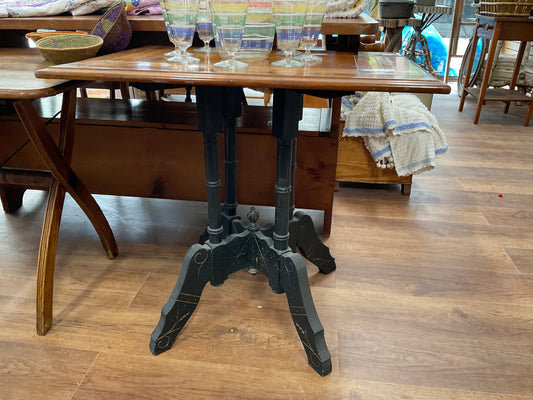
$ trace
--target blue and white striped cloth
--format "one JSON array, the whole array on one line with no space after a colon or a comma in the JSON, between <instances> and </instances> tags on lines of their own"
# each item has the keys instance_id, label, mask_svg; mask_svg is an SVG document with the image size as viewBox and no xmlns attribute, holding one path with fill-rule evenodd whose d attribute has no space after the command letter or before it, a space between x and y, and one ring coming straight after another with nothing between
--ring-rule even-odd
<instances>
[{"instance_id":1,"label":"blue and white striped cloth","mask_svg":"<svg viewBox=\"0 0 533 400\"><path fill-rule=\"evenodd\" d=\"M396 94L372 92L364 94L359 93L343 99L342 111L345 121L343 136L363 137L365 145L375 161L377 166L381 168L395 168L398 175L403 176L418 173L434 168L436 164L436 157L447 151L448 147L443 132L440 128L437 120L416 96L409 94Z\"/></svg>"}]
</instances>

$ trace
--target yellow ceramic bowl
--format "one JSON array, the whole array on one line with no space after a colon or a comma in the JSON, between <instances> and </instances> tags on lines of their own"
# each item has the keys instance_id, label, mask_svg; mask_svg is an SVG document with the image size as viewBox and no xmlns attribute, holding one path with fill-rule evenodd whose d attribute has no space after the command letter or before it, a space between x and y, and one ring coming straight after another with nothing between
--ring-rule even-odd
<instances>
[{"instance_id":1,"label":"yellow ceramic bowl","mask_svg":"<svg viewBox=\"0 0 533 400\"><path fill-rule=\"evenodd\" d=\"M35 42L41 39L48 37L62 35L69 34L73 34L86 35L87 33L88 32L78 31L52 31L48 32L31 32L26 34L25 36Z\"/></svg>"},{"instance_id":2,"label":"yellow ceramic bowl","mask_svg":"<svg viewBox=\"0 0 533 400\"><path fill-rule=\"evenodd\" d=\"M38 40L36 46L44 57L48 60L56 64L68 63L85 59L95 56L102 45L104 41L99 36L91 35L65 34L67 35L52 36Z\"/></svg>"}]
</instances>

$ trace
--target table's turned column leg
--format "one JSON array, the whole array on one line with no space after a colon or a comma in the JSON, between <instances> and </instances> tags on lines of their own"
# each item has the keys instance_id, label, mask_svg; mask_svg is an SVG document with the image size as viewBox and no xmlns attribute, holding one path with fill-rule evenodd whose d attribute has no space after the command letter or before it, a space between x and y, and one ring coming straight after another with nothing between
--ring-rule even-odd
<instances>
[{"instance_id":1,"label":"table's turned column leg","mask_svg":"<svg viewBox=\"0 0 533 400\"><path fill-rule=\"evenodd\" d=\"M186 254L178 280L173 291L161 312L161 316L158 324L151 335L150 350L155 356L171 348L177 336L195 310L206 283L210 281L214 285L221 285L225 279L224 265L216 265L213 261L213 249L222 246L224 237L221 219L220 189L221 183L219 178L217 133L222 131L224 114L223 110L224 94L224 89L217 87L196 87L196 93L198 120L198 126L204 137L204 156L205 160L208 212L208 226L206 232L206 243L193 245Z\"/></svg>"},{"instance_id":2,"label":"table's turned column leg","mask_svg":"<svg viewBox=\"0 0 533 400\"><path fill-rule=\"evenodd\" d=\"M294 200L295 186L295 180L297 164L296 158L297 136L295 135L288 144L291 149L289 171L289 184L290 190L286 193L277 193L280 198L288 195L288 205L289 235L288 244L293 251L299 250L303 256L319 268L322 273L330 273L336 269L335 260L331 255L328 247L323 244L318 235L311 217L302 212L295 212L295 204ZM302 102L287 102L279 101L274 104L273 116L279 116L285 113L296 116L296 135L298 122L301 118L302 106ZM273 237L275 225L269 225L262 230L265 235ZM277 183L275 188L279 189Z\"/></svg>"},{"instance_id":3,"label":"table's turned column leg","mask_svg":"<svg viewBox=\"0 0 533 400\"><path fill-rule=\"evenodd\" d=\"M236 120L241 114L241 108L243 92L241 88L222 88L222 97L224 101L220 103L219 109L223 111L225 147L224 167L225 175L225 180L224 201L221 211L221 222L223 229L223 238L235 232L233 221L239 219L237 212L237 202L236 187L237 181L236 172L237 168L236 145ZM208 240L208 234L205 230L200 236L199 243L202 244Z\"/></svg>"},{"instance_id":4,"label":"table's turned column leg","mask_svg":"<svg viewBox=\"0 0 533 400\"><path fill-rule=\"evenodd\" d=\"M47 206L43 223L38 259L36 301L36 316L37 334L45 335L52 325L53 295L53 282L57 244L60 224L66 189L70 193L87 215L95 228L100 238L108 257L113 258L118 254L118 249L111 230L99 207L83 184L69 167L71 161L74 136L76 101L76 90L70 90L63 95L60 129L57 147L49 135L46 127L30 102L25 100L14 103L15 108L24 127L54 177L49 192Z\"/></svg>"},{"instance_id":5,"label":"table's turned column leg","mask_svg":"<svg viewBox=\"0 0 533 400\"><path fill-rule=\"evenodd\" d=\"M278 139L277 171L276 182L275 225L273 235L274 247L282 256L280 287L286 294L294 324L306 351L309 364L322 376L329 374L331 370L331 357L324 339L323 329L315 309L310 290L305 263L299 255L291 252L289 246L289 219L292 185L291 179L294 150L303 104L302 94L292 90L274 90L273 134Z\"/></svg>"},{"instance_id":6,"label":"table's turned column leg","mask_svg":"<svg viewBox=\"0 0 533 400\"><path fill-rule=\"evenodd\" d=\"M237 208L238 204L237 200L236 189L237 180L236 173L237 169L236 144L237 137L236 126L236 120L241 115L242 93L242 88L225 88L226 106L224 112L225 161L224 159L225 173L225 191L224 196L223 215L231 228L231 221L237 218Z\"/></svg>"}]
</instances>

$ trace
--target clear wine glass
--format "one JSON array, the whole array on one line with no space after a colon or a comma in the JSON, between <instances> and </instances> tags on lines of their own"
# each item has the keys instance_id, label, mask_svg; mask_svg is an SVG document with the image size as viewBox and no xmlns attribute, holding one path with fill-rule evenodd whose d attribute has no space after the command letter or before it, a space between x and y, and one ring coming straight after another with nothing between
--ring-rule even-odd
<instances>
[{"instance_id":1,"label":"clear wine glass","mask_svg":"<svg viewBox=\"0 0 533 400\"><path fill-rule=\"evenodd\" d=\"M176 55L168 59L169 62L184 64L200 63L200 60L191 56L186 50L192 45L193 36L195 32L199 0L163 0L164 8L166 12L166 17L165 21L168 35L170 40L175 46Z\"/></svg>"},{"instance_id":2,"label":"clear wine glass","mask_svg":"<svg viewBox=\"0 0 533 400\"><path fill-rule=\"evenodd\" d=\"M210 41L214 39L214 33L213 28L212 17L210 9L207 0L200 0L197 21L197 30L199 38L204 42L204 46L200 48L194 50L195 53L213 53L216 51L209 46Z\"/></svg>"},{"instance_id":3,"label":"clear wine glass","mask_svg":"<svg viewBox=\"0 0 533 400\"><path fill-rule=\"evenodd\" d=\"M293 58L293 55L299 45L302 29L306 14L307 6L307 0L273 0L273 10L275 23L276 27L277 43L278 48L283 51L284 56L284 60L274 61L271 65L277 67L291 68L304 67L304 63Z\"/></svg>"},{"instance_id":4,"label":"clear wine glass","mask_svg":"<svg viewBox=\"0 0 533 400\"><path fill-rule=\"evenodd\" d=\"M170 24L168 18L168 17L165 6L165 2L164 1L160 1L160 6L162 11L162 15L164 20L166 30L170 40L171 37L169 31ZM174 57L178 55L177 46L176 44L171 41L172 43L175 47L175 49L171 51L167 52L164 53L164 57L168 59Z\"/></svg>"},{"instance_id":5,"label":"clear wine glass","mask_svg":"<svg viewBox=\"0 0 533 400\"><path fill-rule=\"evenodd\" d=\"M244 28L249 4L249 0L210 0L211 9L213 14L214 20L219 41L224 51L228 54L230 58L214 64L213 66L232 69L239 68L246 68L248 64L235 59L235 55L241 46Z\"/></svg>"},{"instance_id":6,"label":"clear wine glass","mask_svg":"<svg viewBox=\"0 0 533 400\"><path fill-rule=\"evenodd\" d=\"M311 54L311 50L317 43L321 28L322 23L326 9L327 0L308 0L307 12L304 21L300 39L300 43L305 50L305 52L300 59L306 63L317 62L321 62L322 58L315 55Z\"/></svg>"}]
</instances>

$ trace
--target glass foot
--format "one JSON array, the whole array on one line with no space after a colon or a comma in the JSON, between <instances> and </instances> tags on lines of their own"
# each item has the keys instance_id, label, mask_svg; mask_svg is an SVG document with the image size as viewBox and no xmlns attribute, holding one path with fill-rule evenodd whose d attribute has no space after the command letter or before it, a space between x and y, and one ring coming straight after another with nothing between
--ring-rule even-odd
<instances>
[{"instance_id":1,"label":"glass foot","mask_svg":"<svg viewBox=\"0 0 533 400\"><path fill-rule=\"evenodd\" d=\"M279 60L271 63L272 67L292 68L301 68L305 66L303 62L296 60L292 58L286 58L288 59Z\"/></svg>"},{"instance_id":2,"label":"glass foot","mask_svg":"<svg viewBox=\"0 0 533 400\"><path fill-rule=\"evenodd\" d=\"M164 53L164 57L166 58L170 58L178 56L178 52L177 52L174 50Z\"/></svg>"},{"instance_id":3,"label":"glass foot","mask_svg":"<svg viewBox=\"0 0 533 400\"><path fill-rule=\"evenodd\" d=\"M184 56L178 55L177 56L167 59L167 61L172 63L187 64L193 64L200 63L201 59L196 58L189 55Z\"/></svg>"},{"instance_id":4,"label":"glass foot","mask_svg":"<svg viewBox=\"0 0 533 400\"><path fill-rule=\"evenodd\" d=\"M295 50L293 52L292 50L289 54L293 57L303 56L304 53L300 52L302 51ZM286 54L284 51L280 50L279 49L276 53L276 56L280 57L284 57Z\"/></svg>"},{"instance_id":5,"label":"glass foot","mask_svg":"<svg viewBox=\"0 0 533 400\"><path fill-rule=\"evenodd\" d=\"M215 67L226 68L235 69L248 67L248 64L237 60L227 59L228 60L221 61L214 64Z\"/></svg>"},{"instance_id":6,"label":"glass foot","mask_svg":"<svg viewBox=\"0 0 533 400\"><path fill-rule=\"evenodd\" d=\"M315 63L322 62L323 58L315 55L310 54L308 55L307 55L304 54L297 59L306 63Z\"/></svg>"}]
</instances>

